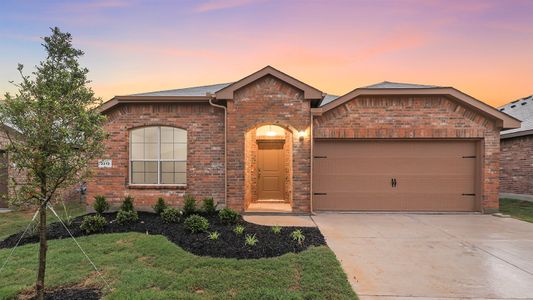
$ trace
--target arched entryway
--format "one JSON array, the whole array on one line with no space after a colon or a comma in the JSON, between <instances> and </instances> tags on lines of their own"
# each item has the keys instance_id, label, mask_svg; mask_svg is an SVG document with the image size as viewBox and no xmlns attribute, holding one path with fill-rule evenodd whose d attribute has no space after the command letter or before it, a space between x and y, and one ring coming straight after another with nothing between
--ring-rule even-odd
<instances>
[{"instance_id":1,"label":"arched entryway","mask_svg":"<svg viewBox=\"0 0 533 300\"><path fill-rule=\"evenodd\" d=\"M247 210L268 211L291 211L292 195L293 190L292 183L292 160L293 136L290 129L274 124L259 125L247 131L245 135L245 206Z\"/></svg>"}]
</instances>

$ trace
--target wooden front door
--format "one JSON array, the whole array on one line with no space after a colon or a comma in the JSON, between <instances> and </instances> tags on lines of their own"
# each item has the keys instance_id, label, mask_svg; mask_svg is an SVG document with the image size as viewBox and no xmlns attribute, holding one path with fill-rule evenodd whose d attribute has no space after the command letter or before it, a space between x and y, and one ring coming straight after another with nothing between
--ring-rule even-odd
<instances>
[{"instance_id":1,"label":"wooden front door","mask_svg":"<svg viewBox=\"0 0 533 300\"><path fill-rule=\"evenodd\" d=\"M270 141L264 142L258 141L257 170L257 200L284 200L284 184L285 180L284 161L284 149L283 151L284 141Z\"/></svg>"}]
</instances>

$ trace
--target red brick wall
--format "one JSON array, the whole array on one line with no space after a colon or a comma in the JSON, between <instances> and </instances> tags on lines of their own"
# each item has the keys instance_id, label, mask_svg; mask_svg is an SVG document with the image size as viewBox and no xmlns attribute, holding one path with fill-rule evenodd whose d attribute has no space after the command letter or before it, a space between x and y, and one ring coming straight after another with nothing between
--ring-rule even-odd
<instances>
[{"instance_id":1,"label":"red brick wall","mask_svg":"<svg viewBox=\"0 0 533 300\"><path fill-rule=\"evenodd\" d=\"M217 202L224 200L224 115L221 109L212 107L207 103L196 103L192 104L183 103L179 104L134 104L120 105L108 112L108 120L104 128L110 135L105 143L106 151L101 159L112 159L113 168L99 170L94 162L94 177L88 181L88 191L87 200L91 204L95 195L104 195L115 205L119 205L127 194L135 197L135 205L139 207L148 208L155 203L158 197L162 197L172 205L181 205L184 192L193 195L200 201L203 197L212 196ZM186 129L188 133L187 158L187 187L173 188L157 188L153 187L141 188L128 185L129 143L129 130L137 127L158 125L171 126Z\"/></svg>"},{"instance_id":2,"label":"red brick wall","mask_svg":"<svg viewBox=\"0 0 533 300\"><path fill-rule=\"evenodd\" d=\"M237 210L243 210L245 205L245 167L244 162L245 148L245 134L259 125L274 124L287 128L293 132L293 197L293 212L310 212L310 140L308 135L302 142L298 138L297 131L305 130L310 127L310 103L303 99L303 92L271 76L266 76L234 92L234 100L228 100L228 206Z\"/></svg>"},{"instance_id":3,"label":"red brick wall","mask_svg":"<svg viewBox=\"0 0 533 300\"><path fill-rule=\"evenodd\" d=\"M314 138L435 138L475 138L483 141L482 191L481 208L486 212L498 210L499 166L499 132L492 121L475 112L466 108L443 96L360 96L315 118L314 123Z\"/></svg>"},{"instance_id":4,"label":"red brick wall","mask_svg":"<svg viewBox=\"0 0 533 300\"><path fill-rule=\"evenodd\" d=\"M533 135L525 136L506 139L501 140L500 180L501 185L500 192L505 193L526 194L533 195Z\"/></svg>"}]
</instances>

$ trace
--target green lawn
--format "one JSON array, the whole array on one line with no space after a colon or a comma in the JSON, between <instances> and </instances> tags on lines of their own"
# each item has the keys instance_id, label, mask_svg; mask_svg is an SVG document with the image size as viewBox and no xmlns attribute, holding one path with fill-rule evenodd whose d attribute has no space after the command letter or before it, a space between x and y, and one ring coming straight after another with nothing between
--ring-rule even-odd
<instances>
[{"instance_id":1,"label":"green lawn","mask_svg":"<svg viewBox=\"0 0 533 300\"><path fill-rule=\"evenodd\" d=\"M331 250L325 246L311 248L299 254L287 254L280 257L255 260L243 260L199 257L186 252L162 236L153 236L137 233L96 235L79 238L81 244L94 261L102 270L114 290L106 293L106 299L245 299L356 299L344 273ZM49 287L82 283L86 285L104 286L71 239L50 241L48 258L47 283ZM0 277L0 299L9 299L21 291L34 285L38 248L36 244L19 247ZM0 251L0 262L4 261L9 251L5 249Z\"/></svg>"},{"instance_id":2,"label":"green lawn","mask_svg":"<svg viewBox=\"0 0 533 300\"><path fill-rule=\"evenodd\" d=\"M35 211L13 211L15 212L3 213L0 214L0 240L1 240L12 234L16 233L25 229L28 224L33 216ZM67 206L68 214L73 217L86 213L86 209L84 205L77 203L69 203ZM62 219L65 219L64 207L60 204L55 207L54 208L59 215L60 215ZM56 217L48 210L47 217L48 222L54 222L58 221Z\"/></svg>"},{"instance_id":3,"label":"green lawn","mask_svg":"<svg viewBox=\"0 0 533 300\"><path fill-rule=\"evenodd\" d=\"M511 215L514 218L533 223L533 202L526 201L513 199L500 199L500 212L502 213Z\"/></svg>"}]
</instances>

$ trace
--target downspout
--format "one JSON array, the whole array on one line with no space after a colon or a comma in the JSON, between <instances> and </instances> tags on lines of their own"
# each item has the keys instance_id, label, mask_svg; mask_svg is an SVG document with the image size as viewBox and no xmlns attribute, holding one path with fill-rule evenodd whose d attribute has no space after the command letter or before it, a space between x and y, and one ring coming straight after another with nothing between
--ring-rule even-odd
<instances>
[{"instance_id":1,"label":"downspout","mask_svg":"<svg viewBox=\"0 0 533 300\"><path fill-rule=\"evenodd\" d=\"M215 104L211 101L214 99L214 95L211 95L211 97L209 100L209 104L214 107L220 108L224 110L224 199L223 206L225 207L227 203L227 169L228 171L227 164L227 109L224 105Z\"/></svg>"},{"instance_id":2,"label":"downspout","mask_svg":"<svg viewBox=\"0 0 533 300\"><path fill-rule=\"evenodd\" d=\"M311 123L310 128L310 175L310 214L312 215L314 211L313 210L313 174L314 148L313 123L314 119L312 111L310 114L310 119Z\"/></svg>"}]
</instances>

